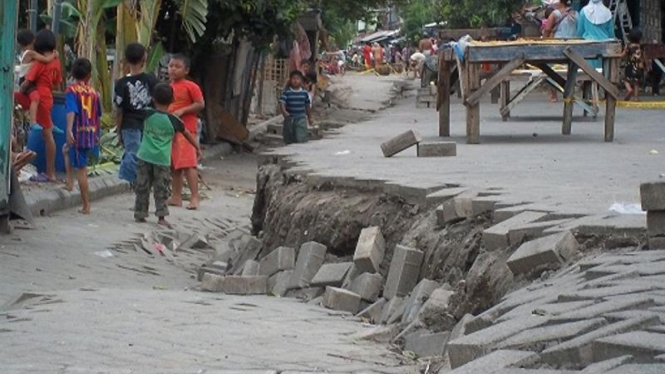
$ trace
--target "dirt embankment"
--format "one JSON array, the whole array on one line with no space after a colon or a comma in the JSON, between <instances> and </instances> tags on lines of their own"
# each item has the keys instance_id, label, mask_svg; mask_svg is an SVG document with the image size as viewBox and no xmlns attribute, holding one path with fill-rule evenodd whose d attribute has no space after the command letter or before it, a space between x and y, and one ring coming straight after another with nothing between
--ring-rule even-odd
<instances>
[{"instance_id":1,"label":"dirt embankment","mask_svg":"<svg viewBox=\"0 0 665 374\"><path fill-rule=\"evenodd\" d=\"M401 244L422 250L425 255L420 277L448 283L456 289L459 299L453 312L454 318L459 319L466 313L477 313L493 305L507 292L512 283L512 274L505 264L505 255L499 252L483 253L480 242L482 230L489 226L491 221L489 216L481 216L439 228L433 207L426 209L416 205L408 204L398 197L381 192L347 188L324 183L316 186L306 183L302 177L286 173L276 164L267 163L260 167L257 179L257 193L253 211L252 222L254 233L263 237L266 251L281 246L298 247L308 241L320 242L328 247L329 253L341 258L349 258L353 255L358 237L362 228L379 225L386 240L386 255L380 271L386 276L395 246ZM450 328L449 323L442 320L441 330Z\"/></svg>"}]
</instances>

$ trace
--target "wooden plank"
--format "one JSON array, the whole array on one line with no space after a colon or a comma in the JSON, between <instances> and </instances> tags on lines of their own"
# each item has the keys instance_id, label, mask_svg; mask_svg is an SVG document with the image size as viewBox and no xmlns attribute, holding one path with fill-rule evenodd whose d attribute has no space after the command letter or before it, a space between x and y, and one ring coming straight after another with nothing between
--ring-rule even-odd
<instances>
[{"instance_id":1,"label":"wooden plank","mask_svg":"<svg viewBox=\"0 0 665 374\"><path fill-rule=\"evenodd\" d=\"M517 56L508 63L501 68L496 74L489 79L476 91L471 93L471 95L466 98L465 103L468 106L477 104L480 99L486 94L499 85L508 76L509 76L511 72L524 63L525 59L524 54Z\"/></svg>"},{"instance_id":2,"label":"wooden plank","mask_svg":"<svg viewBox=\"0 0 665 374\"><path fill-rule=\"evenodd\" d=\"M523 87L523 89L505 106L500 109L500 112L503 118L510 115L510 111L515 108L518 104L546 80L546 76L540 76Z\"/></svg>"},{"instance_id":3,"label":"wooden plank","mask_svg":"<svg viewBox=\"0 0 665 374\"><path fill-rule=\"evenodd\" d=\"M439 75L438 98L437 109L439 113L439 137L450 137L450 92L451 84L452 62L439 59Z\"/></svg>"},{"instance_id":4,"label":"wooden plank","mask_svg":"<svg viewBox=\"0 0 665 374\"><path fill-rule=\"evenodd\" d=\"M490 93L491 100L491 104L498 104L499 102L500 92L500 88L498 87L493 88Z\"/></svg>"},{"instance_id":5,"label":"wooden plank","mask_svg":"<svg viewBox=\"0 0 665 374\"><path fill-rule=\"evenodd\" d=\"M554 44L550 45L542 44L535 45L477 46L469 46L466 58L473 62L506 62L511 60L516 56L520 54L524 54L529 62L545 62L549 63L566 62L568 58L562 53L565 49L570 48L585 59L594 59L600 57L617 57L621 55L622 51L621 43L615 42L596 42L598 43L580 44Z\"/></svg>"},{"instance_id":6,"label":"wooden plank","mask_svg":"<svg viewBox=\"0 0 665 374\"><path fill-rule=\"evenodd\" d=\"M460 84L460 89L461 97L464 101L467 95L468 84L468 80L467 79L468 75L466 73L465 64L461 61L457 55L456 56L456 63L459 76Z\"/></svg>"},{"instance_id":7,"label":"wooden plank","mask_svg":"<svg viewBox=\"0 0 665 374\"><path fill-rule=\"evenodd\" d=\"M594 118L596 117L599 111L597 107L595 108L587 103L583 99L578 96L574 96L574 104L578 106L582 109L589 112L594 114ZM553 81L548 77L545 82L560 93L564 93L564 88Z\"/></svg>"},{"instance_id":8,"label":"wooden plank","mask_svg":"<svg viewBox=\"0 0 665 374\"><path fill-rule=\"evenodd\" d=\"M486 38L495 39L499 36L501 32L501 28L479 28L475 29L441 29L439 32L439 39L446 41L451 40L458 40L466 35L470 35L474 40L480 40Z\"/></svg>"},{"instance_id":9,"label":"wooden plank","mask_svg":"<svg viewBox=\"0 0 665 374\"><path fill-rule=\"evenodd\" d=\"M566 81L565 80L561 75L553 70L548 64L544 63L534 63L533 65L537 67L551 79L556 82L556 83L562 87L565 86Z\"/></svg>"},{"instance_id":10,"label":"wooden plank","mask_svg":"<svg viewBox=\"0 0 665 374\"><path fill-rule=\"evenodd\" d=\"M618 98L619 92L618 88L613 84L594 68L588 64L584 57L583 57L568 47L563 53L581 69L587 74L596 82L608 93L616 99Z\"/></svg>"},{"instance_id":11,"label":"wooden plank","mask_svg":"<svg viewBox=\"0 0 665 374\"><path fill-rule=\"evenodd\" d=\"M591 95L591 85L589 82L585 82L582 86L582 100L586 103L588 102ZM583 113L583 117L587 117L590 111L587 111L587 109L584 109Z\"/></svg>"},{"instance_id":12,"label":"wooden plank","mask_svg":"<svg viewBox=\"0 0 665 374\"><path fill-rule=\"evenodd\" d=\"M665 73L665 67L662 62L658 59L653 59L654 63L658 66L659 69Z\"/></svg>"},{"instance_id":13,"label":"wooden plank","mask_svg":"<svg viewBox=\"0 0 665 374\"><path fill-rule=\"evenodd\" d=\"M503 81L500 86L500 104L501 108L505 108L509 103L511 98L510 91L511 91L510 86L511 85L510 81ZM501 113L503 122L507 121L510 116L510 110L503 111L502 109Z\"/></svg>"},{"instance_id":14,"label":"wooden plank","mask_svg":"<svg viewBox=\"0 0 665 374\"><path fill-rule=\"evenodd\" d=\"M478 101L476 104L467 106L467 119L467 144L480 144L480 105ZM479 64L471 63L467 62L465 63L468 86L468 92L474 92L480 88L480 83Z\"/></svg>"},{"instance_id":15,"label":"wooden plank","mask_svg":"<svg viewBox=\"0 0 665 374\"><path fill-rule=\"evenodd\" d=\"M605 142L613 142L615 129L615 119L617 98L607 91L605 91L606 107L604 134L604 138ZM612 58L608 63L608 73L610 82L614 85L619 82L619 74L621 59L617 58Z\"/></svg>"},{"instance_id":16,"label":"wooden plank","mask_svg":"<svg viewBox=\"0 0 665 374\"><path fill-rule=\"evenodd\" d=\"M571 61L568 65L568 72L563 96L564 106L562 133L565 135L570 135L572 130L572 122L574 103L574 94L576 83L576 77L578 69L577 65Z\"/></svg>"}]
</instances>

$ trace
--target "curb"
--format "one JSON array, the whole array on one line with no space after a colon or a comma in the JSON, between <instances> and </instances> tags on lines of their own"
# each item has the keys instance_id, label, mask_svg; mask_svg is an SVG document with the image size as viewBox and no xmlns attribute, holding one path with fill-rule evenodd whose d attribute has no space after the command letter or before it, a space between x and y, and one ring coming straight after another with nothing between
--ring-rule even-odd
<instances>
[{"instance_id":1,"label":"curb","mask_svg":"<svg viewBox=\"0 0 665 374\"><path fill-rule=\"evenodd\" d=\"M58 211L80 206L82 203L80 191L75 189L72 193L61 188L54 188L46 190L36 190L28 192L24 192L26 204L31 213L35 217L42 216L46 216ZM117 175L111 175L89 179L90 200L93 201L131 191L129 183L117 177ZM222 143L205 148L204 152L204 161L207 161L230 155L233 151L232 145L228 143Z\"/></svg>"}]
</instances>

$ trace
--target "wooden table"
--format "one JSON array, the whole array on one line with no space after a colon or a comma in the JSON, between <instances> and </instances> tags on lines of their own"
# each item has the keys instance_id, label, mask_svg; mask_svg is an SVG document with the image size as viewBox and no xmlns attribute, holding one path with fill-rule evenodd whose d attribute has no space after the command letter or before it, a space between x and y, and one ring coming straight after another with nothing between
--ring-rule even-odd
<instances>
[{"instance_id":1,"label":"wooden table","mask_svg":"<svg viewBox=\"0 0 665 374\"><path fill-rule=\"evenodd\" d=\"M513 71L528 63L538 68L551 80L564 88L564 107L562 132L565 136L571 134L575 90L579 68L605 91L606 105L605 128L605 142L611 142L614 138L614 127L616 104L619 92L616 85L619 81L619 74L622 48L620 43L616 41L601 42L585 41L517 41L519 42L489 43L475 42L467 47L462 62L451 48L440 51L439 66L439 80L437 109L439 113L439 135L443 137L450 136L450 95L442 93L450 93L450 73L454 65L459 67L463 101L466 108L467 144L480 144L480 98L500 86L502 109L509 105L510 87L506 79ZM479 72L482 64L498 64L502 66L500 70L481 85ZM605 76L592 67L586 60L603 58ZM566 64L568 68L566 78L553 71L549 64Z\"/></svg>"}]
</instances>

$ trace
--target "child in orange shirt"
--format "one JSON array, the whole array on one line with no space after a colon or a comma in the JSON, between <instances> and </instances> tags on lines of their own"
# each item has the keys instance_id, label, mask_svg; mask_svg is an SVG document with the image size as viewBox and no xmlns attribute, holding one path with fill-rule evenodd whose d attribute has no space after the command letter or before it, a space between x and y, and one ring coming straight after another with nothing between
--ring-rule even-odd
<instances>
[{"instance_id":1,"label":"child in orange shirt","mask_svg":"<svg viewBox=\"0 0 665 374\"><path fill-rule=\"evenodd\" d=\"M177 53L170 59L168 71L174 93L173 103L169 107L169 112L178 117L184 122L185 130L194 135L198 133L197 115L205 106L203 95L199 85L185 78L190 70L190 59L186 56ZM183 173L187 180L191 193L190 203L186 209L194 210L198 208L200 199L198 191L198 161L196 148L190 144L182 134L177 133L173 142L172 163L172 180L173 194L169 206L182 206Z\"/></svg>"}]
</instances>

